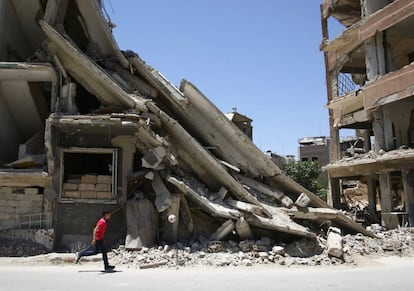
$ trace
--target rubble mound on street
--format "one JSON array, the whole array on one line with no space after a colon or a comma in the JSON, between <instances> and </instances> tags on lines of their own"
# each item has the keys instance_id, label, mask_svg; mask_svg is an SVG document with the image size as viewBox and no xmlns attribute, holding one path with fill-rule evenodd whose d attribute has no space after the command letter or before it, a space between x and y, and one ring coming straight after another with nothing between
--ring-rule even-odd
<instances>
[{"instance_id":1,"label":"rubble mound on street","mask_svg":"<svg viewBox=\"0 0 414 291\"><path fill-rule=\"evenodd\" d=\"M48 252L47 248L40 244L22 239L12 239L0 237L0 257L22 257L33 256L42 254L46 254Z\"/></svg>"},{"instance_id":2,"label":"rubble mound on street","mask_svg":"<svg viewBox=\"0 0 414 291\"><path fill-rule=\"evenodd\" d=\"M359 234L354 235L348 234L343 237L343 246L344 254L342 258L332 257L328 255L326 238L322 236L312 239L304 238L288 244L283 243L279 244L267 238L263 238L257 241L249 240L237 242L233 241L210 241L201 237L196 240L185 243L179 243L172 245L166 245L132 251L128 250L121 246L113 250L111 262L117 265L133 268L144 268L165 267L163 268L202 266L250 266L266 264L275 264L283 266L319 266L348 264L349 265L360 265L360 258L376 258L390 256L402 256L406 257L414 255L414 231L409 228L403 228L385 231L380 226L373 226L372 231L377 235L377 239Z\"/></svg>"}]
</instances>

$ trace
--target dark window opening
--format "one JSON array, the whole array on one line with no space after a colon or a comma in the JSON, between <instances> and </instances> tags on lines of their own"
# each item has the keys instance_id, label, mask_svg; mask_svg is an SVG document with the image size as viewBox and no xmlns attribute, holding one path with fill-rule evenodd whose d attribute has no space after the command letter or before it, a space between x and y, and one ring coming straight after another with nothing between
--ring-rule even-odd
<instances>
[{"instance_id":1,"label":"dark window opening","mask_svg":"<svg viewBox=\"0 0 414 291\"><path fill-rule=\"evenodd\" d=\"M64 153L64 181L74 176L79 176L87 174L106 175L112 175L112 154L101 154L79 153Z\"/></svg>"},{"instance_id":2,"label":"dark window opening","mask_svg":"<svg viewBox=\"0 0 414 291\"><path fill-rule=\"evenodd\" d=\"M86 90L85 91L84 87L79 84L77 84L76 88L76 92L75 101L78 108L80 114L87 114L94 110L98 109L101 105L101 104L97 98Z\"/></svg>"}]
</instances>

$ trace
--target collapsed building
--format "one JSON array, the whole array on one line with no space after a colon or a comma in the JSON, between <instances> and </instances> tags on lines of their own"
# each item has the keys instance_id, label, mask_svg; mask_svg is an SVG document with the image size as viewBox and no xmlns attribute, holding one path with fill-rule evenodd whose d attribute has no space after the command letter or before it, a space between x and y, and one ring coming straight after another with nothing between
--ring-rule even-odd
<instances>
[{"instance_id":1,"label":"collapsed building","mask_svg":"<svg viewBox=\"0 0 414 291\"><path fill-rule=\"evenodd\" d=\"M344 230L372 235L363 227L284 175L278 167L196 87L184 79L178 88L171 83L158 71L148 65L134 51L121 51L112 35L113 24L102 14L102 1L68 0L28 1L5 0L0 2L0 161L3 166L0 172L1 229L32 228L48 229L56 249L69 249L90 241L90 234L94 223L103 211L120 210L113 215L108 233L110 242L124 241L127 248L134 249L162 242L171 242L197 235L213 240L220 240L230 236L246 239L262 235L279 238L288 237L315 238L312 222L317 226L329 220Z\"/></svg>"},{"instance_id":2,"label":"collapsed building","mask_svg":"<svg viewBox=\"0 0 414 291\"><path fill-rule=\"evenodd\" d=\"M414 21L414 2L409 0L342 0L336 1L324 0L321 6L321 14L323 38L321 49L324 53L325 58L331 143L331 162L326 168L329 174L331 190L329 204L338 207L342 202L343 196L341 184L348 179L360 180L368 192L369 209L375 212L381 211L382 224L389 228L394 228L400 225L414 225L413 159L414 101L412 89L414 85L414 38L412 32ZM363 139L364 152L340 160L340 129L355 129L359 137ZM345 28L336 38L330 40L328 25L333 18Z\"/></svg>"}]
</instances>

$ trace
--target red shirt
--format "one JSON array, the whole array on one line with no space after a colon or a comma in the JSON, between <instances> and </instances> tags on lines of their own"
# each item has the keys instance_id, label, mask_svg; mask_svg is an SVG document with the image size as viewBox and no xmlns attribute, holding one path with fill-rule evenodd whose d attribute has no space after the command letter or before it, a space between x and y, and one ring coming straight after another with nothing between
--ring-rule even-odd
<instances>
[{"instance_id":1,"label":"red shirt","mask_svg":"<svg viewBox=\"0 0 414 291\"><path fill-rule=\"evenodd\" d=\"M105 232L107 227L107 223L104 217L103 217L97 222L96 226L97 228L95 234L95 240L102 240L104 237Z\"/></svg>"}]
</instances>

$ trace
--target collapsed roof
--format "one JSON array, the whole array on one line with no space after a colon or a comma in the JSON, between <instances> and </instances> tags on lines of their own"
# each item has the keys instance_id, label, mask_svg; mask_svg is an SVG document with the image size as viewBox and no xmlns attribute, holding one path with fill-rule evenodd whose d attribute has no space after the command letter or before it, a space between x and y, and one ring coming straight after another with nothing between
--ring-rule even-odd
<instances>
[{"instance_id":1,"label":"collapsed roof","mask_svg":"<svg viewBox=\"0 0 414 291\"><path fill-rule=\"evenodd\" d=\"M306 220L332 220L337 224L351 231L373 235L340 211L333 209L324 201L283 174L281 170L246 136L191 82L183 80L178 88L170 82L158 71L148 65L134 52L120 50L111 32L113 25L102 13L101 1L69 0L28 1L9 0L1 2L0 51L0 123L9 124L10 132L0 132L0 140L4 140L5 148L0 155L0 160L9 162L6 157L13 156L11 148L44 130L47 153L48 176L53 178L55 166L50 126L75 134L79 130L86 132L108 127L114 127L136 137L136 149L143 154L142 165L154 174L128 173L130 179L145 177L166 196L158 195L157 210L162 212L169 208L173 202L168 195L169 189L182 192L196 206L209 215L226 220L222 227L232 230L242 221L246 225L299 236L314 237L314 233L299 222ZM293 202L304 195L310 199L309 205L295 206Z\"/></svg>"}]
</instances>

